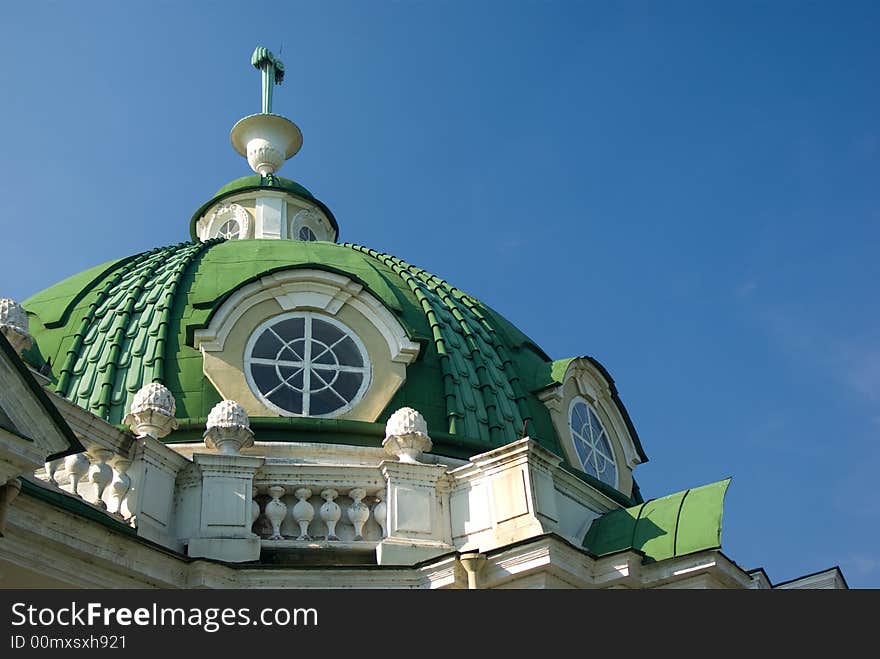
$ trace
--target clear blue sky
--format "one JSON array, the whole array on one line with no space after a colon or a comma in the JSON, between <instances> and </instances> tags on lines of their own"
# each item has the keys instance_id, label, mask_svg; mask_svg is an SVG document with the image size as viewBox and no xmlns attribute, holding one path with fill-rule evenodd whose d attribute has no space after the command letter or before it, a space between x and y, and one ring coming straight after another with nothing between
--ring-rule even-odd
<instances>
[{"instance_id":1,"label":"clear blue sky","mask_svg":"<svg viewBox=\"0 0 880 659\"><path fill-rule=\"evenodd\" d=\"M501 311L555 358L590 353L613 374L651 460L635 472L646 498L733 476L724 519L724 551L746 569L763 565L776 582L840 563L851 586L880 586L880 499L876 491L880 453L880 319L877 302L880 238L880 5L873 2L777 2L389 2L169 3L27 2L5 6L0 44L2 232L0 293L20 299L98 262L188 239L187 219L221 185L250 171L229 145L228 131L238 118L259 110L259 77L248 60L258 42L281 54L288 72L274 107L300 124L305 147L280 173L300 181L335 212L343 239L379 248L433 271Z\"/></svg>"}]
</instances>

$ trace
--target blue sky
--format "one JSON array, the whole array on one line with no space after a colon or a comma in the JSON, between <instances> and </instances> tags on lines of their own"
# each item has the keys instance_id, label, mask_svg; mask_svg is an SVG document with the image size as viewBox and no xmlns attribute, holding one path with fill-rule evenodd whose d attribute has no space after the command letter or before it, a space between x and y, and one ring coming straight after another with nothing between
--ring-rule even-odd
<instances>
[{"instance_id":1,"label":"blue sky","mask_svg":"<svg viewBox=\"0 0 880 659\"><path fill-rule=\"evenodd\" d=\"M250 170L229 145L228 131L239 117L259 111L259 75L248 62L255 44L282 51L287 77L275 97L275 110L297 121L305 136L303 150L280 171L306 186L335 212L343 239L379 248L435 272L502 312L555 358L590 353L613 374L651 460L635 474L648 498L732 476L724 522L724 551L746 569L762 565L777 582L840 563L851 586L880 587L880 501L873 487L880 461L880 323L875 286L880 272L880 86L880 4L779 2L450 2L168 3L29 2L5 6L0 55L3 227L0 294L20 299L98 262L188 239L188 218L218 187Z\"/></svg>"}]
</instances>

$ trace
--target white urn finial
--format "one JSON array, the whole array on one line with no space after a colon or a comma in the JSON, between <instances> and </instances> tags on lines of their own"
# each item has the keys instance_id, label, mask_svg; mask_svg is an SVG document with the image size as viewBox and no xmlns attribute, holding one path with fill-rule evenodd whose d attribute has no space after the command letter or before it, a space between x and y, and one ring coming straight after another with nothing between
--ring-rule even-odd
<instances>
[{"instance_id":1,"label":"white urn finial","mask_svg":"<svg viewBox=\"0 0 880 659\"><path fill-rule=\"evenodd\" d=\"M252 447L254 435L250 428L249 418L243 407L234 400L223 400L212 408L208 416L204 438L208 448L217 450L224 454L235 455L243 448Z\"/></svg>"},{"instance_id":2,"label":"white urn finial","mask_svg":"<svg viewBox=\"0 0 880 659\"><path fill-rule=\"evenodd\" d=\"M386 425L386 436L383 442L383 447L388 453L397 457L400 462L411 463L417 463L421 453L431 451L432 443L427 431L427 424L423 416L416 410L405 406L392 414Z\"/></svg>"},{"instance_id":3,"label":"white urn finial","mask_svg":"<svg viewBox=\"0 0 880 659\"><path fill-rule=\"evenodd\" d=\"M19 355L31 347L33 342L29 332L29 323L27 314L23 307L13 299L2 297L0 301L0 330Z\"/></svg>"},{"instance_id":4,"label":"white urn finial","mask_svg":"<svg viewBox=\"0 0 880 659\"><path fill-rule=\"evenodd\" d=\"M263 176L273 174L279 170L284 162L298 152L302 144L302 135L298 127L292 122L284 117L274 114L259 114L246 117L237 122L230 133L233 146L238 153L246 157L253 171Z\"/></svg>"},{"instance_id":5,"label":"white urn finial","mask_svg":"<svg viewBox=\"0 0 880 659\"><path fill-rule=\"evenodd\" d=\"M176 405L174 397L168 389L160 383L152 382L142 387L136 392L131 405L130 412L125 418L123 422L129 426L134 434L140 437L149 435L157 439L165 437L178 427L178 422L175 416Z\"/></svg>"}]
</instances>

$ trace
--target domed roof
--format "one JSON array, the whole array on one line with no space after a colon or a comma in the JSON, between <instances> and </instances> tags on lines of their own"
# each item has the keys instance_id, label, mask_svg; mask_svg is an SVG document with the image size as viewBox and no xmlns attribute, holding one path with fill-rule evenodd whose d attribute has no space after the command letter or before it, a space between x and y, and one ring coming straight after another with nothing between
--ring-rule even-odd
<instances>
[{"instance_id":1,"label":"domed roof","mask_svg":"<svg viewBox=\"0 0 880 659\"><path fill-rule=\"evenodd\" d=\"M222 187L205 203L194 213L190 221L190 235L193 240L197 239L196 223L211 206L231 196L246 192L265 190L283 191L312 202L318 205L326 215L337 235L340 230L336 219L328 207L303 186L292 180L275 175L265 176L254 174L235 179Z\"/></svg>"},{"instance_id":2,"label":"domed roof","mask_svg":"<svg viewBox=\"0 0 880 659\"><path fill-rule=\"evenodd\" d=\"M412 406L425 416L437 453L463 458L517 440L526 421L529 434L558 455L563 455L548 411L534 393L555 382L568 360L552 361L536 344L493 310L438 277L393 256L358 245L280 240L212 240L163 247L107 263L64 280L25 301L35 343L27 358L38 366L50 358L57 392L112 423L121 423L139 388L152 381L162 382L174 394L181 431L174 436L182 442L199 436L211 408L222 399L203 373L201 353L194 346L195 331L207 327L215 311L238 289L270 273L299 268L315 268L345 275L365 287L398 320L410 339L421 346L418 359L407 367L406 379L374 423L337 419L293 417L252 418L250 423L259 437L292 442L300 431L331 441L379 446L384 435L384 423L399 407Z\"/></svg>"},{"instance_id":3,"label":"domed roof","mask_svg":"<svg viewBox=\"0 0 880 659\"><path fill-rule=\"evenodd\" d=\"M271 177L264 177L258 174L253 174L238 178L228 183L222 187L215 193L214 198L221 197L229 193L245 191L266 187L275 187L309 199L314 201L315 197L305 187L292 180L275 175Z\"/></svg>"}]
</instances>

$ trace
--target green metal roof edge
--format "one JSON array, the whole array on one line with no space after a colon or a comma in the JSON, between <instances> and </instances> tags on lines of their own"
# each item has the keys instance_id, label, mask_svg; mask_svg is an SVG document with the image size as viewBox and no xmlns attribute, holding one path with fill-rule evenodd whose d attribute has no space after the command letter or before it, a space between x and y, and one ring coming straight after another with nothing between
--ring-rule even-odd
<instances>
[{"instance_id":1,"label":"green metal roof edge","mask_svg":"<svg viewBox=\"0 0 880 659\"><path fill-rule=\"evenodd\" d=\"M317 204L327 217L336 233L337 242L340 234L338 222L330 209L320 200L315 197L303 186L290 179L276 176L271 177L277 180L294 184L296 188L283 185L263 184L267 177L260 177L260 183L249 184L245 183L239 187L234 187L237 183L256 178L260 175L251 175L236 179L222 187L212 198L199 207L191 218L189 225L190 236L194 240L199 240L196 231L196 224L198 220L210 206L228 197L245 192L260 190L281 190L295 197ZM302 190L306 195L301 194L298 189Z\"/></svg>"},{"instance_id":2,"label":"green metal roof edge","mask_svg":"<svg viewBox=\"0 0 880 659\"><path fill-rule=\"evenodd\" d=\"M594 520L583 538L582 545L597 556L611 554L633 548L644 553L646 562L659 561L708 549L716 549L721 547L723 508L724 499L731 479L727 478L720 481L675 493L634 506L609 512Z\"/></svg>"},{"instance_id":3,"label":"green metal roof edge","mask_svg":"<svg viewBox=\"0 0 880 659\"><path fill-rule=\"evenodd\" d=\"M0 350L5 352L10 361L19 373L38 401L53 421L56 427L69 443L69 450L59 452L46 457L47 462L69 455L83 452L85 449L68 424L46 393L33 376L4 336L0 332Z\"/></svg>"},{"instance_id":4,"label":"green metal roof edge","mask_svg":"<svg viewBox=\"0 0 880 659\"><path fill-rule=\"evenodd\" d=\"M83 299L102 281L112 272L139 256L141 254L134 254L129 256L116 259L101 265L107 265L99 273L80 288L78 293L68 301L59 315L55 318L44 323L38 312L29 311L28 306L33 304L33 298L40 296L41 291L24 301L22 305L29 314L38 316L46 329L54 329L66 325L72 312ZM76 273L49 288L53 288L80 274Z\"/></svg>"},{"instance_id":5,"label":"green metal roof edge","mask_svg":"<svg viewBox=\"0 0 880 659\"><path fill-rule=\"evenodd\" d=\"M38 485L25 478L19 478L22 486L22 494L26 494L69 512L96 522L102 525L128 535L137 537L136 529L104 513L78 498L68 494L64 491L46 488Z\"/></svg>"},{"instance_id":6,"label":"green metal roof edge","mask_svg":"<svg viewBox=\"0 0 880 659\"><path fill-rule=\"evenodd\" d=\"M545 379L536 383L536 387L532 389L533 394L555 384L561 384L565 372L571 362L577 359L585 359L595 366L608 384L611 397L622 417L633 442L638 455L643 464L650 461L642 446L640 438L626 407L620 397L614 380L609 371L594 357L587 355L554 360L550 366L549 380Z\"/></svg>"}]
</instances>

